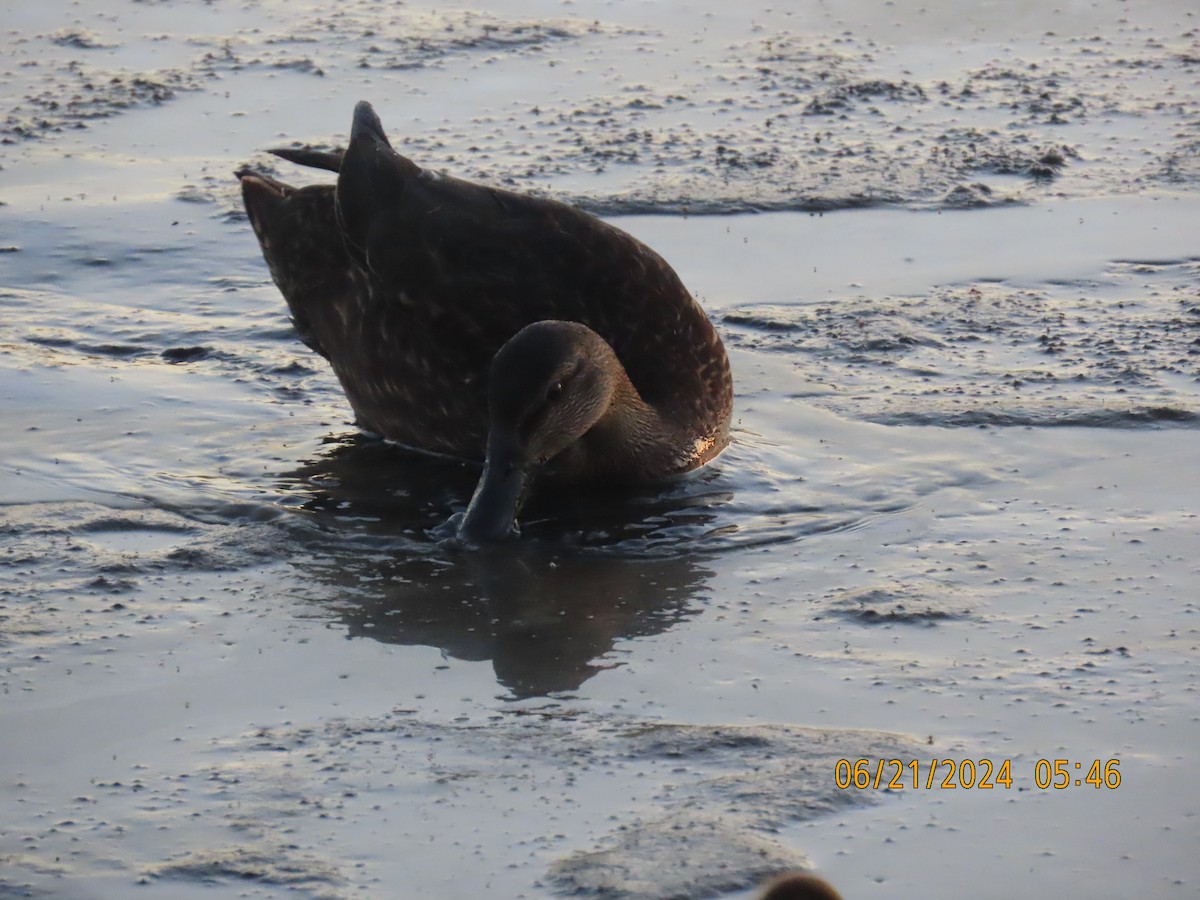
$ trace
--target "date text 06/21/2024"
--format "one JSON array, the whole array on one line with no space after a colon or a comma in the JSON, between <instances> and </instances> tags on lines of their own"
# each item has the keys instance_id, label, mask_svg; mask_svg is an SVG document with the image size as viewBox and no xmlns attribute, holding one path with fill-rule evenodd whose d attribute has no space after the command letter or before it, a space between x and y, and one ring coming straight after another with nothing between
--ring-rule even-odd
<instances>
[{"instance_id":1,"label":"date text 06/21/2024","mask_svg":"<svg viewBox=\"0 0 1200 900\"><path fill-rule=\"evenodd\" d=\"M1014 785L1011 759L995 761L986 758L977 760L932 759L924 760L881 759L839 759L835 765L835 785L840 789L930 790L935 788L950 789L1011 789ZM1115 789L1121 785L1120 759L1075 762L1065 759L1038 759L1033 766L1033 781L1036 788L1059 790L1074 787L1090 787L1094 789Z\"/></svg>"}]
</instances>

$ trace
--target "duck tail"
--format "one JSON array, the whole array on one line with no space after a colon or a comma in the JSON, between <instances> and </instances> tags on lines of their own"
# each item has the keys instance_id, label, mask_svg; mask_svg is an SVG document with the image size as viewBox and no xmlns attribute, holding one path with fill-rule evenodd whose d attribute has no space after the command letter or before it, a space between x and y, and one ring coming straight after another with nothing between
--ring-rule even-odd
<instances>
[{"instance_id":1,"label":"duck tail","mask_svg":"<svg viewBox=\"0 0 1200 900\"><path fill-rule=\"evenodd\" d=\"M380 120L370 103L364 100L360 100L356 104L354 109L351 134L351 142L366 140L378 141L390 147L390 143L387 138Z\"/></svg>"},{"instance_id":2,"label":"duck tail","mask_svg":"<svg viewBox=\"0 0 1200 900\"><path fill-rule=\"evenodd\" d=\"M368 101L359 101L355 107L349 144L342 159L336 190L338 218L348 247L353 257L361 263L367 263L372 250L385 255L392 249L379 246L373 248L373 235L378 238L380 221L395 214L403 206L409 183L422 172L420 167L395 151L388 140L378 117Z\"/></svg>"}]
</instances>

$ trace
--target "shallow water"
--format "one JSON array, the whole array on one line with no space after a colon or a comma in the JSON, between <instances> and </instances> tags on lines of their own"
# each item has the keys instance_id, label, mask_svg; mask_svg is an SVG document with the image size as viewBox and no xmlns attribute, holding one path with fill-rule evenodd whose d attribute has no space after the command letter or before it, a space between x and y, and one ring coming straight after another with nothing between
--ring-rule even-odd
<instances>
[{"instance_id":1,"label":"shallow water","mask_svg":"<svg viewBox=\"0 0 1200 900\"><path fill-rule=\"evenodd\" d=\"M812 863L851 897L1038 895L1191 896L1200 880L1196 798L1183 781L1196 741L1200 368L1200 27L1189 4L983 5L975 17L909 3L737 7L512 1L489 11L366 4L130 3L111 11L20 4L4 24L0 239L0 896L224 896L739 896L770 872ZM356 434L334 377L295 338L239 206L232 171L248 160L296 183L321 177L258 152L290 142L338 145L356 99L373 100L396 142L423 164L575 199L606 214L666 255L710 312L730 348L738 391L734 446L705 470L654 491L533 497L518 545L467 553L443 536L478 477L472 465L415 456ZM833 779L837 759L1013 760L1011 789L840 790ZM1037 759L1121 761L1119 788L1038 789Z\"/></svg>"}]
</instances>

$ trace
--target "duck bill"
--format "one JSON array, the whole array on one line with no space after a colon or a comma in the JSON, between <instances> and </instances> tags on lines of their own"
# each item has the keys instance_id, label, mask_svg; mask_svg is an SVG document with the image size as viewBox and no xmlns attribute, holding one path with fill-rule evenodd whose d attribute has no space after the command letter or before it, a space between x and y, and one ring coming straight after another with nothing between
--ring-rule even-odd
<instances>
[{"instance_id":1,"label":"duck bill","mask_svg":"<svg viewBox=\"0 0 1200 900\"><path fill-rule=\"evenodd\" d=\"M519 534L516 519L533 476L532 468L515 462L512 454L489 452L484 470L458 529L459 538L472 543L494 542L514 538Z\"/></svg>"}]
</instances>

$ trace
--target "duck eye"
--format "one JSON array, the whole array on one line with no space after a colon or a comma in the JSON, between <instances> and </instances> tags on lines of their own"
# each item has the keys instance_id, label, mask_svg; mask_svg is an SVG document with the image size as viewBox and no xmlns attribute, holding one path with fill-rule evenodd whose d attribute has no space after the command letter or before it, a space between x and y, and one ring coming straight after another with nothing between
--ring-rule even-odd
<instances>
[{"instance_id":1,"label":"duck eye","mask_svg":"<svg viewBox=\"0 0 1200 900\"><path fill-rule=\"evenodd\" d=\"M563 384L560 382L556 382L547 390L546 397L547 401L555 401L559 399L563 392Z\"/></svg>"}]
</instances>

